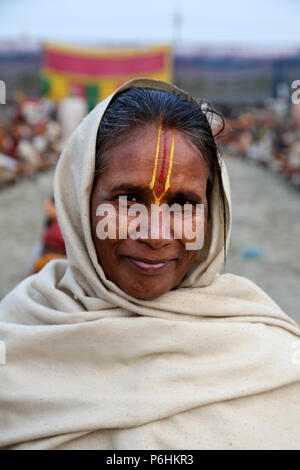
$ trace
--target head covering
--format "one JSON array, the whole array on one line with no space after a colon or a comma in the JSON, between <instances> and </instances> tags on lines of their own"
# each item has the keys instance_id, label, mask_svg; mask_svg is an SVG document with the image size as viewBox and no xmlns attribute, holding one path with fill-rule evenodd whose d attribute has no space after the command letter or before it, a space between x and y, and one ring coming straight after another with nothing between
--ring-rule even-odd
<instances>
[{"instance_id":1,"label":"head covering","mask_svg":"<svg viewBox=\"0 0 300 470\"><path fill-rule=\"evenodd\" d=\"M98 260L92 238L89 206L94 177L96 136L100 121L113 96L130 87L148 87L179 93L190 101L192 96L168 83L146 79L137 79L126 83L87 115L68 141L58 163L55 176L55 199L58 219L67 250L67 260L53 260L38 273L24 280L4 298L0 305L0 338L6 345L6 364L0 365L0 447L21 449L223 449L300 448L300 367L295 354L300 335L300 328L270 297L251 281L236 275L219 273L223 262L224 242L219 190L215 180L210 201L211 217L204 248L197 255L196 261L178 287L153 300L142 300L131 297L106 278ZM222 160L222 178L225 191L227 219L226 234L228 247L231 215L229 183L225 164Z\"/></svg>"}]
</instances>

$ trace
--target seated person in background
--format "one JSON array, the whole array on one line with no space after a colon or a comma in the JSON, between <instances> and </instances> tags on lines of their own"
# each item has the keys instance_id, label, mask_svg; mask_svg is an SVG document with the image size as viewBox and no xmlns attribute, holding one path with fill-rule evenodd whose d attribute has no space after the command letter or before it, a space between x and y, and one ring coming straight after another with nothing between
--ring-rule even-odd
<instances>
[{"instance_id":1,"label":"seated person in background","mask_svg":"<svg viewBox=\"0 0 300 470\"><path fill-rule=\"evenodd\" d=\"M44 202L44 208L46 215L45 228L40 242L34 249L31 255L28 263L27 274L28 275L39 272L48 262L54 259L65 258L66 256L65 245L58 223L56 216L56 211L54 201L54 196Z\"/></svg>"}]
</instances>

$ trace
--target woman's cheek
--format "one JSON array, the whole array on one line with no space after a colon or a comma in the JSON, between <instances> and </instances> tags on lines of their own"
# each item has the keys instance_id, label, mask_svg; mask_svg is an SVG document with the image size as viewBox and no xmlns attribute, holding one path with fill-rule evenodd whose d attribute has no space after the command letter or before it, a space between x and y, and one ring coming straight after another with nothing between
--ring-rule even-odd
<instances>
[{"instance_id":1,"label":"woman's cheek","mask_svg":"<svg viewBox=\"0 0 300 470\"><path fill-rule=\"evenodd\" d=\"M130 237L132 235L133 227L137 225L135 222L136 218L137 217L127 215L124 210L121 210L117 212L116 217L116 229L117 239L126 239Z\"/></svg>"},{"instance_id":2,"label":"woman's cheek","mask_svg":"<svg viewBox=\"0 0 300 470\"><path fill-rule=\"evenodd\" d=\"M118 239L123 239L130 238L134 239L141 238L148 238L148 211L146 207L142 206L136 208L136 210L132 211L133 207L131 206L127 211L121 207L117 213L117 227L116 227Z\"/></svg>"},{"instance_id":3,"label":"woman's cheek","mask_svg":"<svg viewBox=\"0 0 300 470\"><path fill-rule=\"evenodd\" d=\"M183 219L183 235L182 240L185 245L186 250L199 250L203 247L206 222L205 211L204 206L201 204L191 212L190 211L184 212Z\"/></svg>"}]
</instances>

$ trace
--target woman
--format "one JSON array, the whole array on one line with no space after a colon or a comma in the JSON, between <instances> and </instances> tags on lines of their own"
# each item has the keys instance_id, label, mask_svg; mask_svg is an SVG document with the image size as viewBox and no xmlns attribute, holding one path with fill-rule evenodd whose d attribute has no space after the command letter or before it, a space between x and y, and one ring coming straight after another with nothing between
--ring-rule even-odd
<instances>
[{"instance_id":1,"label":"woman","mask_svg":"<svg viewBox=\"0 0 300 470\"><path fill-rule=\"evenodd\" d=\"M300 335L299 326L290 318L253 282L235 275L219 273L228 247L231 215L229 185L224 162L219 158L214 138L204 109L188 94L168 83L138 78L126 83L87 116L68 141L58 164L55 177L55 199L59 224L66 244L67 260L53 260L38 273L26 279L2 300L0 336L6 347L6 364L0 367L1 448L23 449L300 449L300 366L294 358ZM192 223L198 203L204 205L203 225L204 245L196 250L187 250L185 237L167 237L160 229L158 238L153 237L148 225L145 238L130 237L131 209L135 203L151 208L165 204L192 207ZM104 237L98 226L108 214L100 213L102 208L115 210L116 237ZM127 237L121 238L121 202L125 200L127 213Z\"/></svg>"}]
</instances>

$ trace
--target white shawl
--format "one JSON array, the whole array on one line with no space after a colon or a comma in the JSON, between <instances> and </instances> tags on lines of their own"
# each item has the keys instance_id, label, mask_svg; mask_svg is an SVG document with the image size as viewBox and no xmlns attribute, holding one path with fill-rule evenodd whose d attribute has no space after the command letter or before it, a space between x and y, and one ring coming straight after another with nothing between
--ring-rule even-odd
<instances>
[{"instance_id":1,"label":"white shawl","mask_svg":"<svg viewBox=\"0 0 300 470\"><path fill-rule=\"evenodd\" d=\"M128 295L106 278L98 261L91 233L89 204L94 175L96 134L101 118L111 99L112 95L90 112L69 139L58 163L55 176L55 197L59 222L67 249L67 260L53 260L38 273L26 278L0 302L0 341L4 342L6 350L6 364L0 364L0 448L17 449L300 449L300 377L299 350L300 328L271 298L252 282L242 277L230 274L219 274L223 261L223 231L218 186L214 186L211 199L212 217L204 250L197 254L197 260L180 286L153 300L139 300ZM178 92L191 101L191 96L167 83L145 79L129 81L113 94L129 87L150 87ZM227 172L223 161L222 174L226 196L227 226L227 246L230 232L230 196Z\"/></svg>"}]
</instances>

